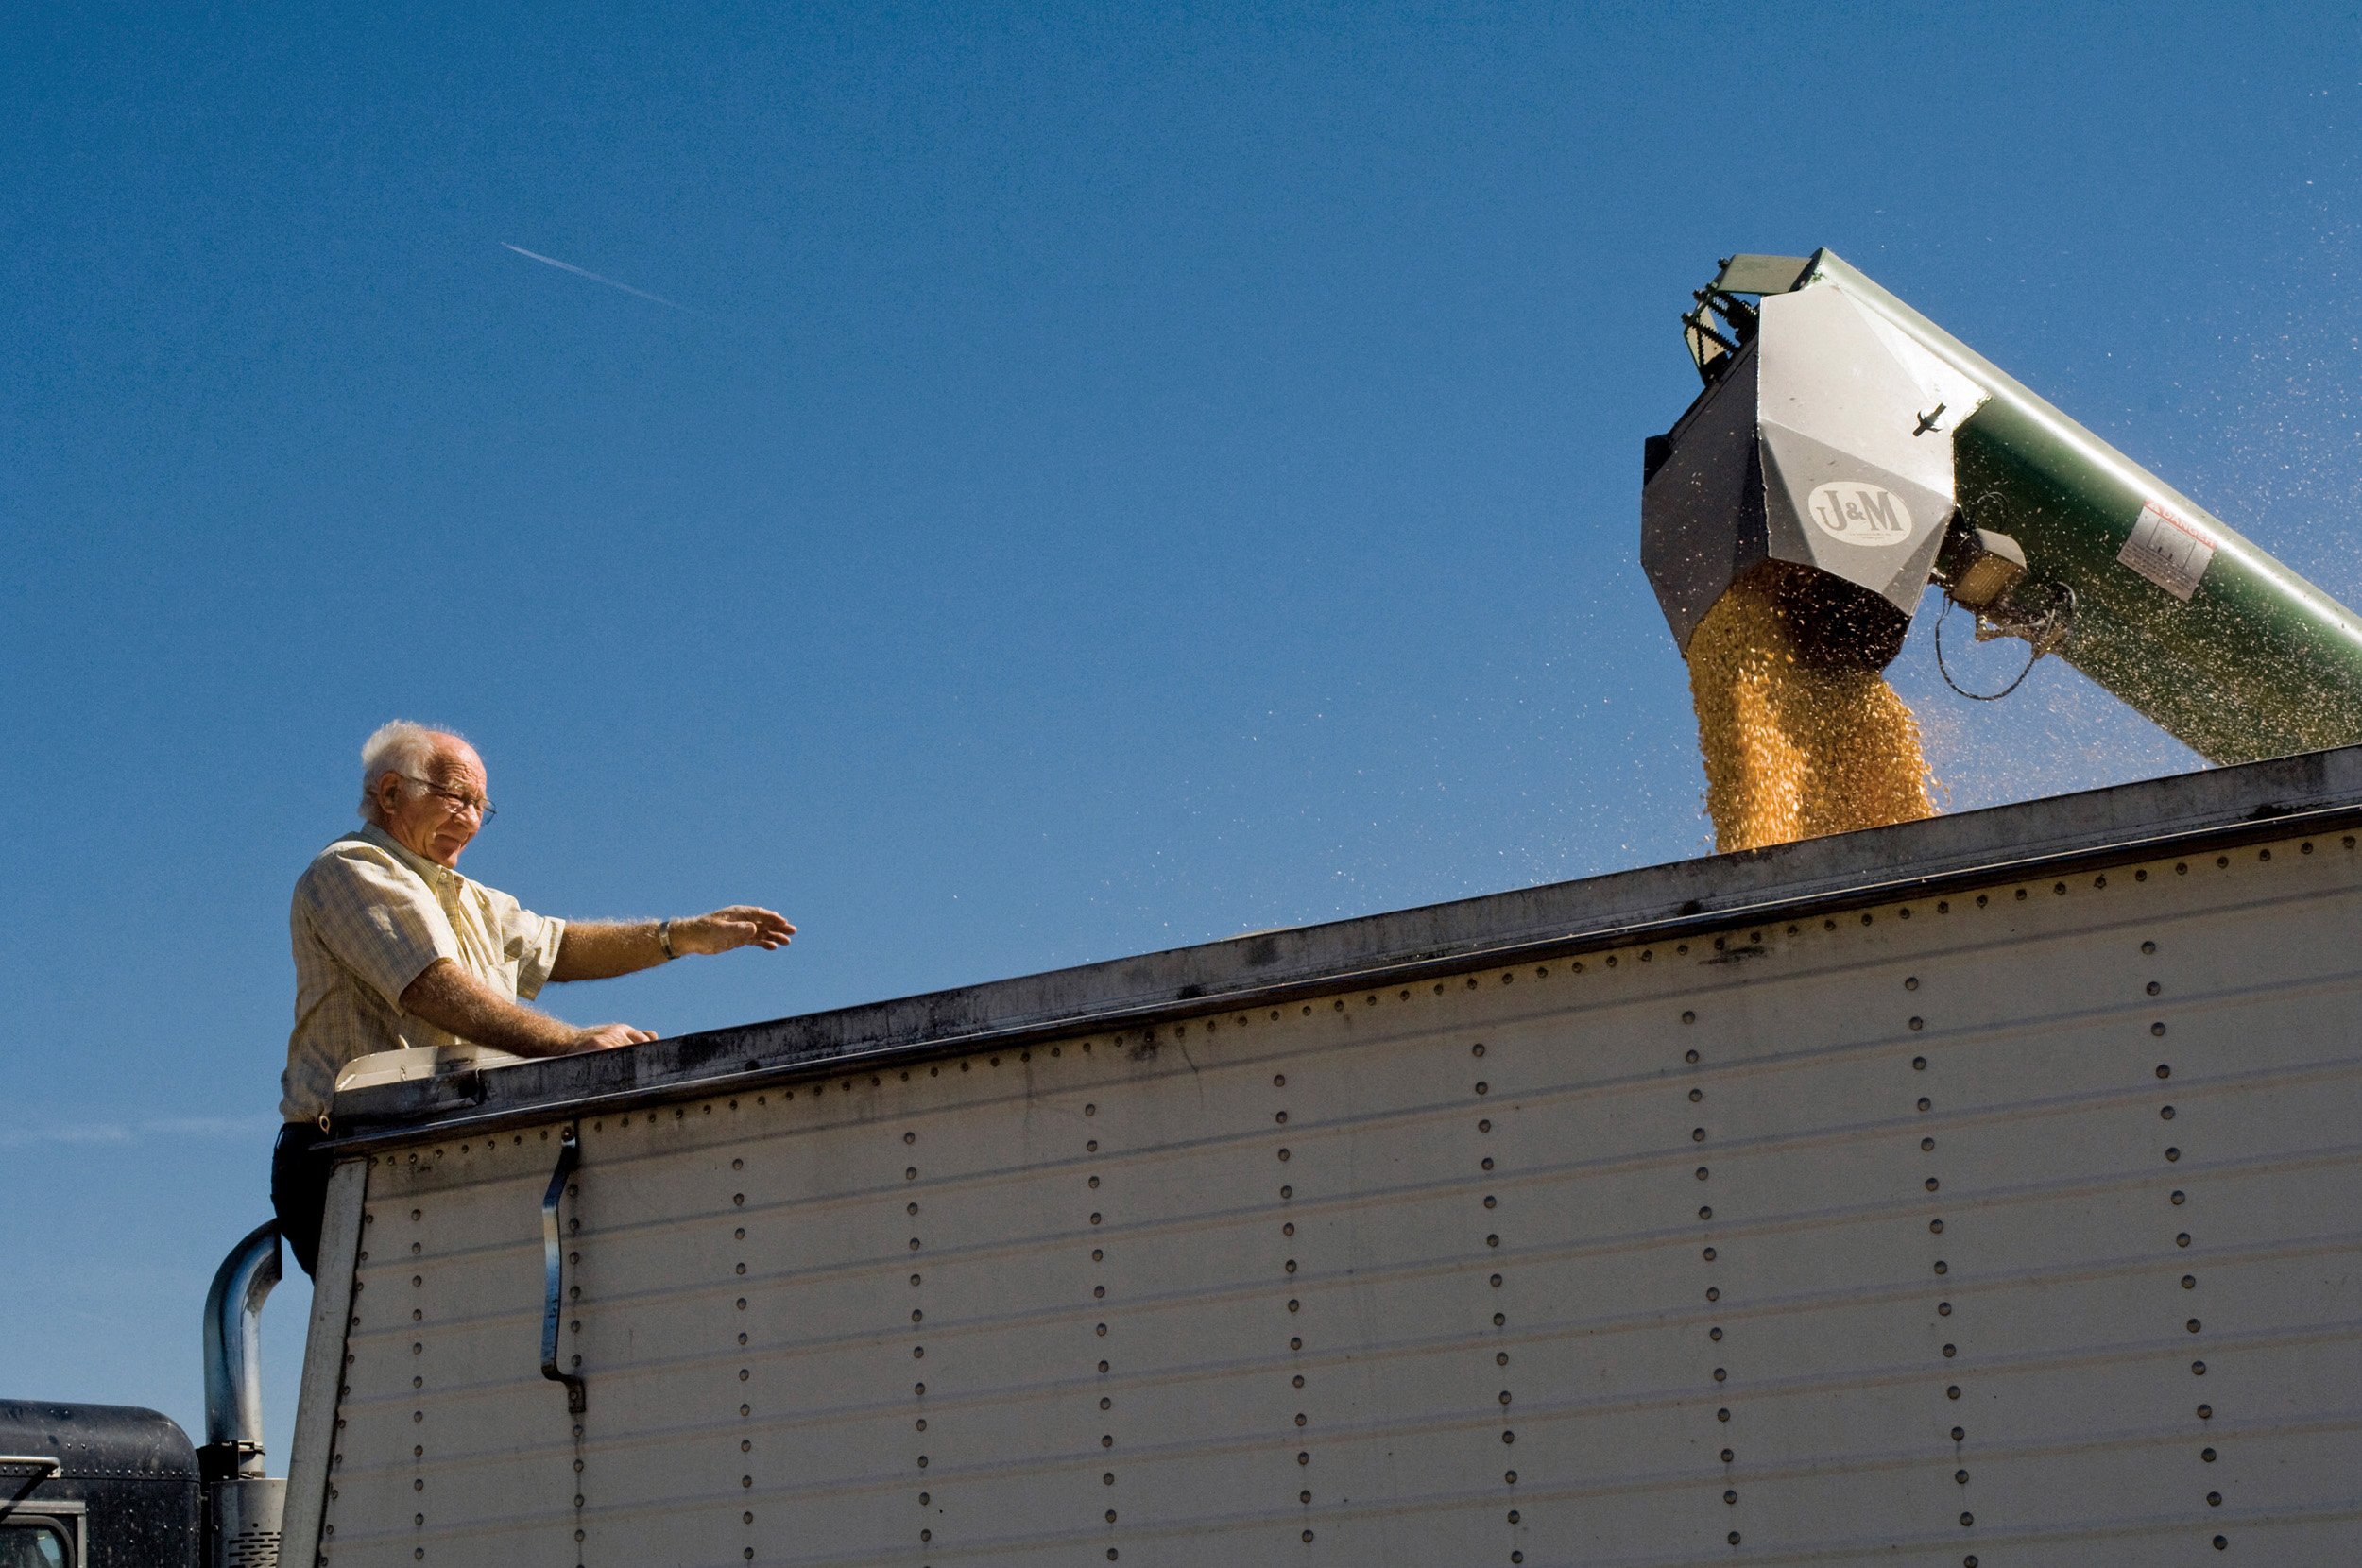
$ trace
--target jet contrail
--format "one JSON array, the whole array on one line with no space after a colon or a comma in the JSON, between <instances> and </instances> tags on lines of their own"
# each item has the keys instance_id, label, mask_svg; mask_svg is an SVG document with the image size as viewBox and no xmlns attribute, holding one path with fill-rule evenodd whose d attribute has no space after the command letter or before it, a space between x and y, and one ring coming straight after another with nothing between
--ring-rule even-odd
<instances>
[{"instance_id":1,"label":"jet contrail","mask_svg":"<svg viewBox=\"0 0 2362 1568\"><path fill-rule=\"evenodd\" d=\"M505 242L500 242L506 248L522 256L566 271L674 310L702 316L704 313L663 298L602 276L568 263Z\"/></svg>"}]
</instances>

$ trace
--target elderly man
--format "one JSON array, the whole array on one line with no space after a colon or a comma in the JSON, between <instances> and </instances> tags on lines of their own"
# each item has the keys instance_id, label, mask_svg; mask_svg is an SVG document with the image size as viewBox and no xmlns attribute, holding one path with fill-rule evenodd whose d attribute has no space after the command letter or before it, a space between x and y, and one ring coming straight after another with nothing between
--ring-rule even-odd
<instances>
[{"instance_id":1,"label":"elderly man","mask_svg":"<svg viewBox=\"0 0 2362 1568\"><path fill-rule=\"evenodd\" d=\"M656 1038L653 1032L617 1022L578 1029L525 1005L546 982L606 979L661 964L679 955L785 946L796 929L769 909L737 905L696 917L624 923L558 920L524 910L516 899L456 873L458 857L492 814L484 764L464 738L400 720L377 730L363 746L363 827L322 849L295 887L290 925L298 994L282 1088L283 1127L272 1158L272 1197L282 1236L308 1275L315 1268L329 1161L317 1153L338 1072L359 1055L414 1047L488 1047L529 1057L617 1048Z\"/></svg>"}]
</instances>

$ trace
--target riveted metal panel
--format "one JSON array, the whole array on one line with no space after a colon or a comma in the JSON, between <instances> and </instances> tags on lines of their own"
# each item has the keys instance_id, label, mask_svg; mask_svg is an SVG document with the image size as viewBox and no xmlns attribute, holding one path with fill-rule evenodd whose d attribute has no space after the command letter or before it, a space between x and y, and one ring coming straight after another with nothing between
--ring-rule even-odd
<instances>
[{"instance_id":1,"label":"riveted metal panel","mask_svg":"<svg viewBox=\"0 0 2362 1568\"><path fill-rule=\"evenodd\" d=\"M349 1158L333 1170L323 1197L322 1222L300 1386L282 1518L281 1556L283 1562L295 1566L316 1559L322 1537L328 1489L340 1430L341 1381L365 1206L368 1161Z\"/></svg>"},{"instance_id":2,"label":"riveted metal panel","mask_svg":"<svg viewBox=\"0 0 2362 1568\"><path fill-rule=\"evenodd\" d=\"M563 1220L568 1256L560 1353L588 1381L587 1411L539 1376L539 1201L564 1125L450 1132L370 1158L322 1551L331 1563L603 1564L1830 1563L2144 1564L2341 1560L2362 1551L2362 858L2335 834L2083 865L2071 875L1744 925L931 1060L916 1058L587 1115Z\"/></svg>"}]
</instances>

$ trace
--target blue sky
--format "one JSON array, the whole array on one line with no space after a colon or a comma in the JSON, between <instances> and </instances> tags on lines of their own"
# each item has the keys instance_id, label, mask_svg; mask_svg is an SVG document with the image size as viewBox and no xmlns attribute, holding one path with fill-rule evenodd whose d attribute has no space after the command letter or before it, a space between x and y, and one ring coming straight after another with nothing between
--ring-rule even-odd
<instances>
[{"instance_id":1,"label":"blue sky","mask_svg":"<svg viewBox=\"0 0 2362 1568\"><path fill-rule=\"evenodd\" d=\"M0 1393L145 1403L198 1426L197 1305L220 1253L261 1218L289 1001L285 896L309 855L351 823L361 736L396 713L459 725L482 745L502 812L464 868L552 913L603 916L772 902L805 928L786 955L740 954L547 997L560 1014L680 1031L1698 854L1708 839L1683 671L1635 563L1640 447L1694 392L1674 317L1723 253L1831 247L2347 602L2362 604L2362 412L2357 400L2362 26L2350 7L1750 7L1712 13L1588 7L965 7L21 9L0 66L0 629L11 853L0 892ZM1919 634L1895 669L1958 809L2184 768L2195 759L2058 665L1989 709L1943 692ZM285 1288L266 1324L274 1461L283 1462L305 1292ZM672 309L504 247L553 256L685 307Z\"/></svg>"}]
</instances>

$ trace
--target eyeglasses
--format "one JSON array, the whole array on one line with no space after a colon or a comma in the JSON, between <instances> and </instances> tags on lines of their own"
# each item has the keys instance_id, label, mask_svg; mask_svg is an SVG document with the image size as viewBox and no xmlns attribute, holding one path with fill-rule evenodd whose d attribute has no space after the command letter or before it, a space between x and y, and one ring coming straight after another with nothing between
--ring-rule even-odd
<instances>
[{"instance_id":1,"label":"eyeglasses","mask_svg":"<svg viewBox=\"0 0 2362 1568\"><path fill-rule=\"evenodd\" d=\"M415 775L400 775L405 779L419 786L442 800L455 813L472 811L476 813L480 824L488 824L497 813L497 809L487 799L480 799L435 784L431 781Z\"/></svg>"}]
</instances>

